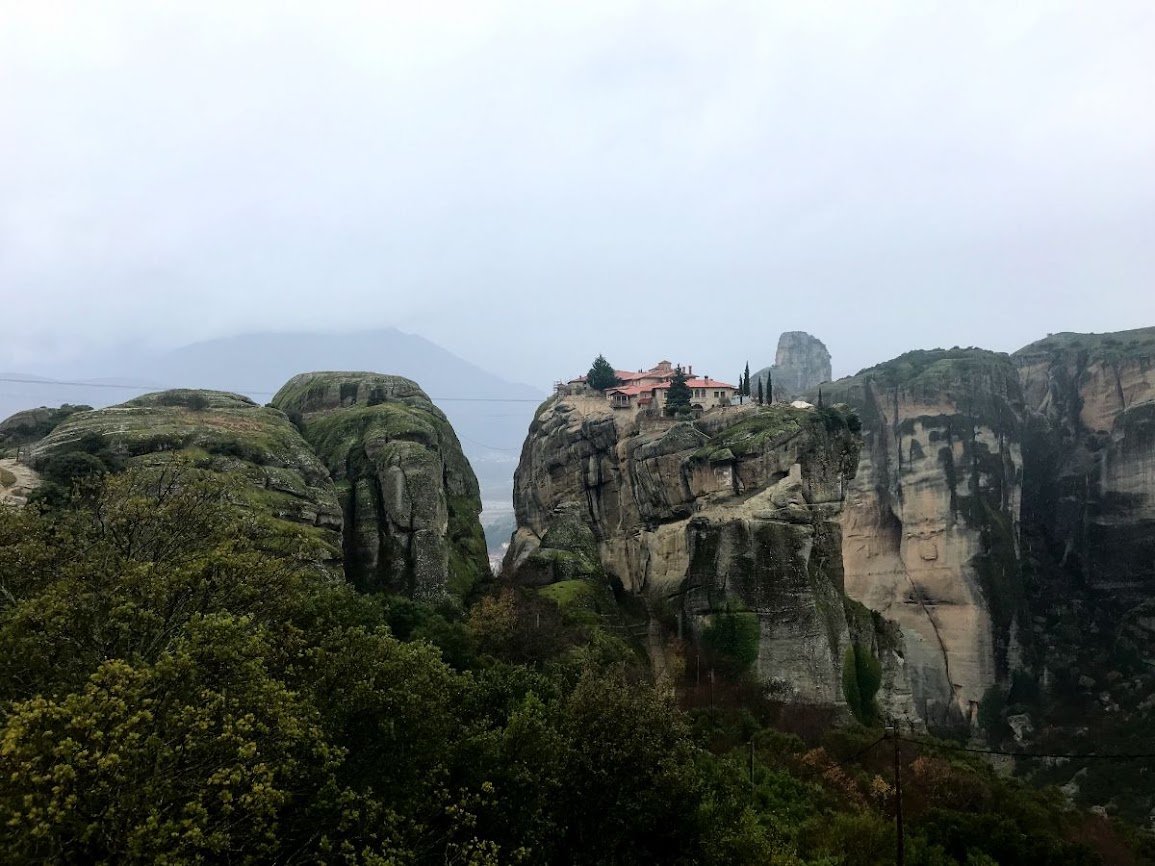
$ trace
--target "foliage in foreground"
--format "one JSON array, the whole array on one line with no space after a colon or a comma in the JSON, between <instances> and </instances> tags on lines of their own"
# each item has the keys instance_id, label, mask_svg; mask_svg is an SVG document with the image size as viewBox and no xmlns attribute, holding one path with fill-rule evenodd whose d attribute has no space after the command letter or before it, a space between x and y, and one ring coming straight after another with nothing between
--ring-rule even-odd
<instances>
[{"instance_id":1,"label":"foliage in foreground","mask_svg":"<svg viewBox=\"0 0 1155 866\"><path fill-rule=\"evenodd\" d=\"M837 731L819 745L762 728L748 713L708 709L686 714L640 679L625 642L598 632L602 619L576 607L569 614L548 599L506 592L483 598L469 613L358 593L309 569L311 543L242 509L221 479L177 468L95 476L54 509L0 512L0 843L7 863L191 863L484 864L533 863L870 864L891 862L893 847L885 751L876 748L838 767L876 735ZM1138 862L1105 822L1067 813L1058 801L1001 781L980 765L914 752L903 757L910 790L910 863L1061 863ZM1126 859L1101 857L1071 839L1093 825ZM752 738L758 757L751 782L744 749Z\"/></svg>"}]
</instances>

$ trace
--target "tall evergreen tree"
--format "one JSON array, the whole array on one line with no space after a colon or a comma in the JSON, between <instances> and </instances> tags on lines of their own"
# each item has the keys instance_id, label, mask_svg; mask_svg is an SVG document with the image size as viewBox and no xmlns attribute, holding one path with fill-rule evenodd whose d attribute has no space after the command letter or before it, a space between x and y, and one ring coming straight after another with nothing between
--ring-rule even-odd
<instances>
[{"instance_id":1,"label":"tall evergreen tree","mask_svg":"<svg viewBox=\"0 0 1155 866\"><path fill-rule=\"evenodd\" d=\"M757 384L757 401L758 405L764 405L764 396L762 380L760 377Z\"/></svg>"},{"instance_id":2,"label":"tall evergreen tree","mask_svg":"<svg viewBox=\"0 0 1155 866\"><path fill-rule=\"evenodd\" d=\"M603 391L611 387L621 384L621 380L617 376L615 370L600 353L593 363L587 375L587 385L596 390Z\"/></svg>"},{"instance_id":3,"label":"tall evergreen tree","mask_svg":"<svg viewBox=\"0 0 1155 866\"><path fill-rule=\"evenodd\" d=\"M678 364L675 368L673 377L668 388L665 408L668 415L673 416L690 410L692 393L688 383L688 379L682 367Z\"/></svg>"},{"instance_id":4,"label":"tall evergreen tree","mask_svg":"<svg viewBox=\"0 0 1155 866\"><path fill-rule=\"evenodd\" d=\"M767 395L768 403L772 404L774 402L774 398L772 380L772 374L768 373L767 376Z\"/></svg>"},{"instance_id":5,"label":"tall evergreen tree","mask_svg":"<svg viewBox=\"0 0 1155 866\"><path fill-rule=\"evenodd\" d=\"M750 379L750 373L749 362L747 361L744 372L744 394L747 398L751 396Z\"/></svg>"},{"instance_id":6,"label":"tall evergreen tree","mask_svg":"<svg viewBox=\"0 0 1155 866\"><path fill-rule=\"evenodd\" d=\"M823 389L819 388L818 393L817 402L817 406L822 409L824 406L822 390Z\"/></svg>"}]
</instances>

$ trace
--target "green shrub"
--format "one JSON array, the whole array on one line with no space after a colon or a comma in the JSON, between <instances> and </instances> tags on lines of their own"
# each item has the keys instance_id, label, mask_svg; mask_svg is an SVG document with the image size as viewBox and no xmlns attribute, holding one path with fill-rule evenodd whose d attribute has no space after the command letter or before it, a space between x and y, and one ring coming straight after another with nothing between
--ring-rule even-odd
<instances>
[{"instance_id":1,"label":"green shrub","mask_svg":"<svg viewBox=\"0 0 1155 866\"><path fill-rule=\"evenodd\" d=\"M875 699L881 684L881 663L868 649L855 644L846 649L843 661L842 676L844 696L855 718L863 724L868 725L875 723L879 717Z\"/></svg>"},{"instance_id":2,"label":"green shrub","mask_svg":"<svg viewBox=\"0 0 1155 866\"><path fill-rule=\"evenodd\" d=\"M747 671L757 659L760 635L760 623L755 613L728 605L723 609L714 613L702 632L702 643L712 656L714 666L726 675L737 676Z\"/></svg>"}]
</instances>

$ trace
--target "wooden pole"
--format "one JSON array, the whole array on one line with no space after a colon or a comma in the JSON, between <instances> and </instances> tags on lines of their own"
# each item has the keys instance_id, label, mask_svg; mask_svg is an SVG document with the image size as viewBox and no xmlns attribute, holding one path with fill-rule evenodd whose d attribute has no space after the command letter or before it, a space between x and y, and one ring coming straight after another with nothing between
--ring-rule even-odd
<instances>
[{"instance_id":1,"label":"wooden pole","mask_svg":"<svg viewBox=\"0 0 1155 866\"><path fill-rule=\"evenodd\" d=\"M905 866L905 848L902 801L900 754L900 741L896 722L889 730L894 744L894 775L895 799L896 849L896 866Z\"/></svg>"}]
</instances>

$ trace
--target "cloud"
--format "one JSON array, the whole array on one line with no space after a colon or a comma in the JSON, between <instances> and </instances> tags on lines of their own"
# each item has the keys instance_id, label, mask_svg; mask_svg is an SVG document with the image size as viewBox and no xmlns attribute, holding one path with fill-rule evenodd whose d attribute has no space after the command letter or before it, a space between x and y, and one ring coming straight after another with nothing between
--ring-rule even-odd
<instances>
[{"instance_id":1,"label":"cloud","mask_svg":"<svg viewBox=\"0 0 1155 866\"><path fill-rule=\"evenodd\" d=\"M0 263L6 314L21 322L0 363L35 362L50 338L73 351L126 339L175 342L258 328L402 325L492 367L543 380L584 367L598 350L631 367L681 350L710 372L768 361L778 330L805 327L826 339L843 371L916 347L960 342L1010 349L1050 330L1124 328L1152 323L1155 132L1155 10L1141 0L1092 8L1080 3L677 3L369 2L0 2Z\"/></svg>"}]
</instances>

